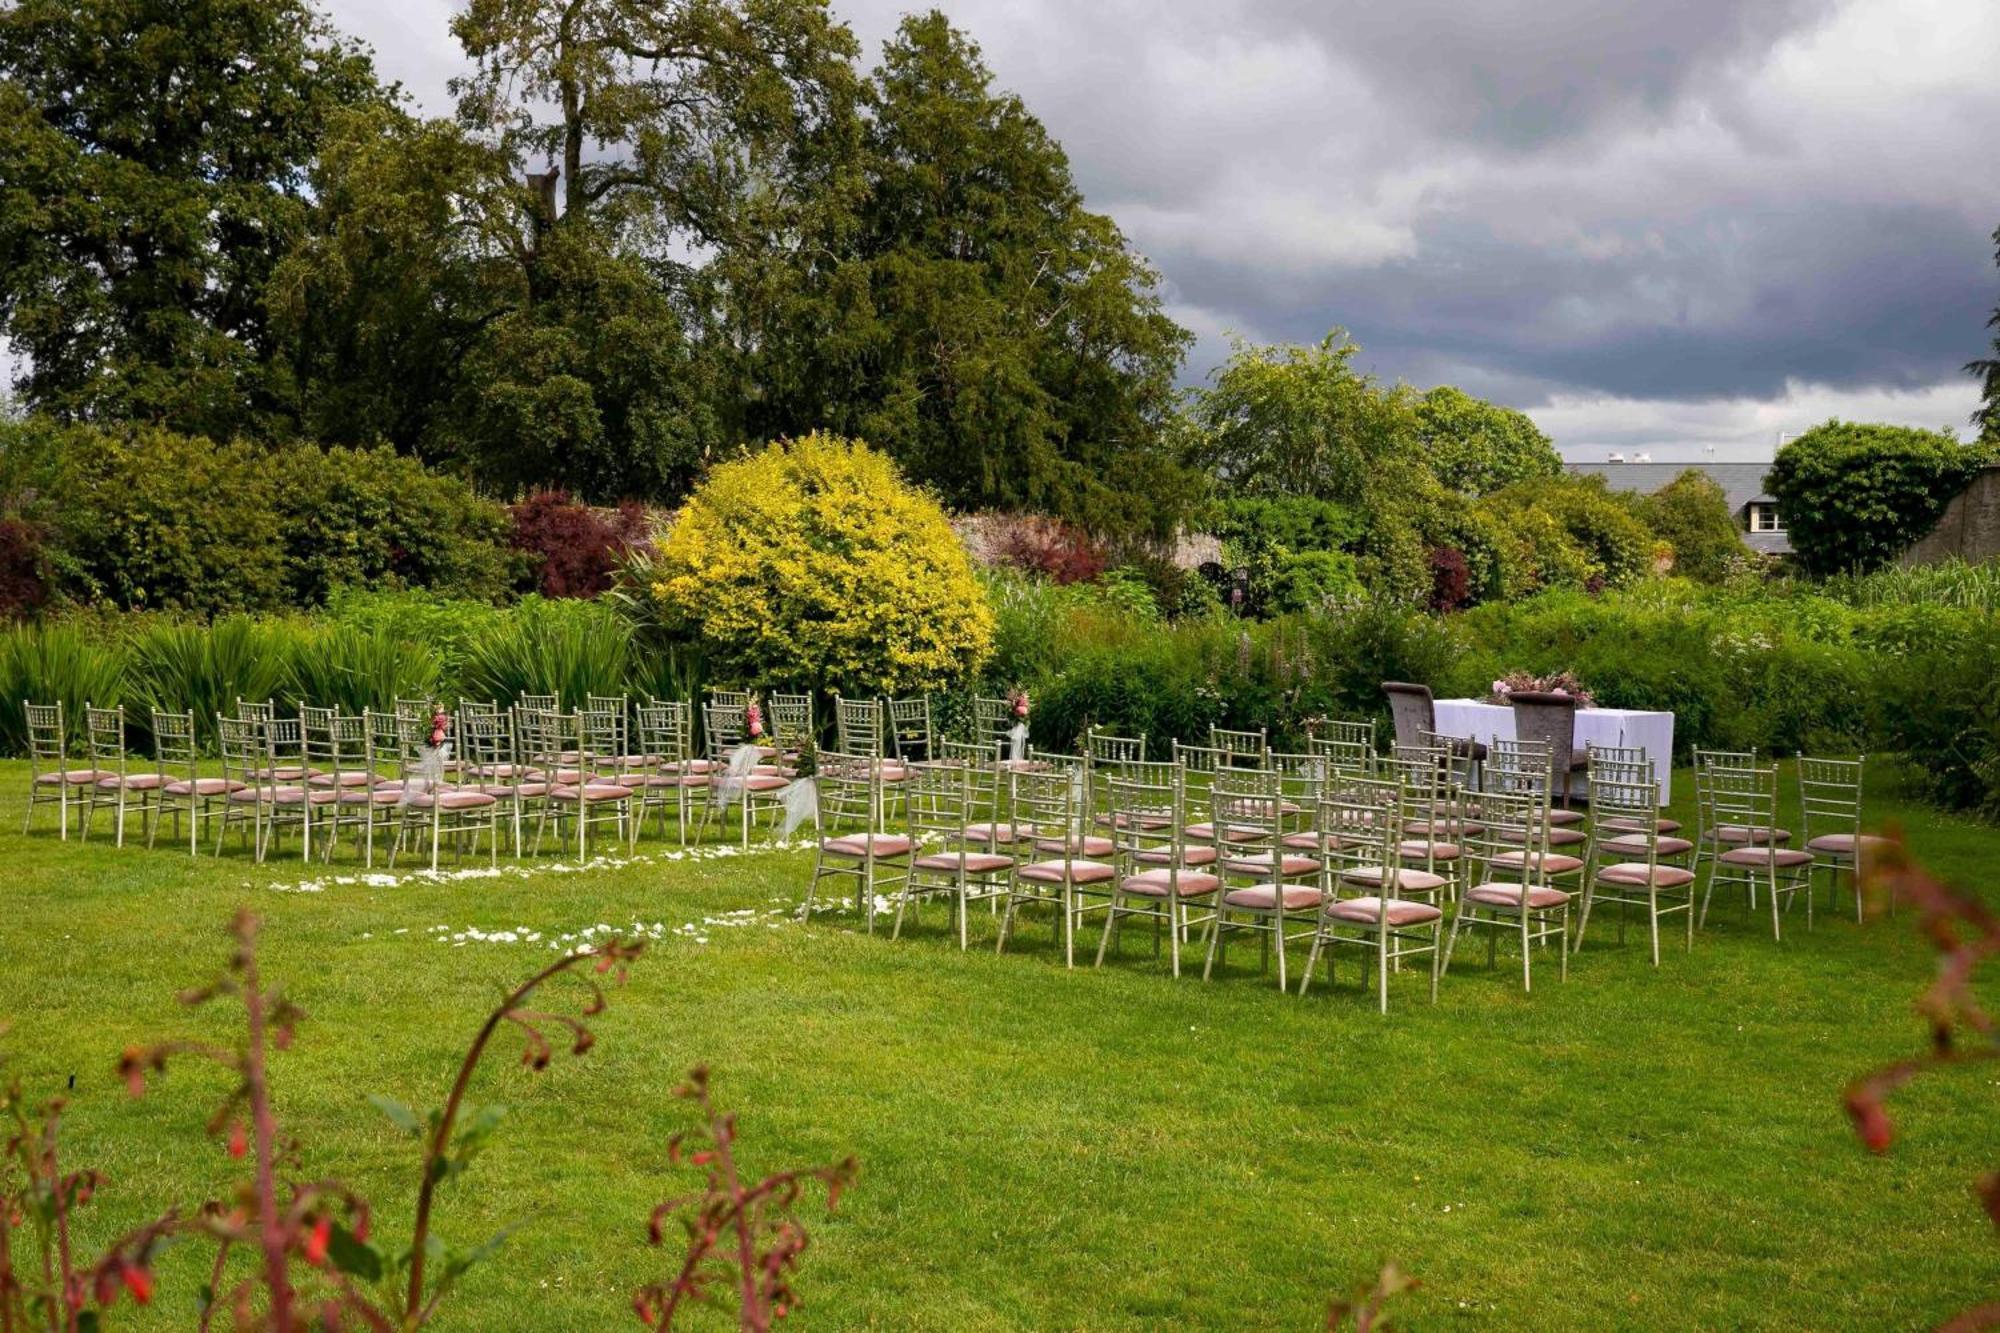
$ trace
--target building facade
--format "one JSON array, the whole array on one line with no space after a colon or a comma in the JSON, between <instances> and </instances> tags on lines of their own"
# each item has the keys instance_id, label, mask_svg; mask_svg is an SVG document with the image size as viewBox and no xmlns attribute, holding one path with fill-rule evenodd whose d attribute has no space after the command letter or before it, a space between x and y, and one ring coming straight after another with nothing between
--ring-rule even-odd
<instances>
[{"instance_id":1,"label":"building facade","mask_svg":"<svg viewBox=\"0 0 2000 1333\"><path fill-rule=\"evenodd\" d=\"M1666 462L1613 460L1600 463L1565 463L1566 472L1577 475L1602 475L1611 491L1650 494L1663 488L1684 472L1692 469L1704 473L1721 485L1746 547L1766 555L1784 555L1791 550L1775 501L1764 487L1769 463Z\"/></svg>"}]
</instances>

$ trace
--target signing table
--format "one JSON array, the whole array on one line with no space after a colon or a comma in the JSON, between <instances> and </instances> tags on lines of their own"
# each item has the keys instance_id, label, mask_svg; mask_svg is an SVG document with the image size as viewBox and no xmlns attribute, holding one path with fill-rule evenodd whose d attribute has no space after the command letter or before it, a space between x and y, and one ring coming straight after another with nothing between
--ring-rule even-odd
<instances>
[{"instance_id":1,"label":"signing table","mask_svg":"<svg viewBox=\"0 0 2000 1333\"><path fill-rule=\"evenodd\" d=\"M1656 765L1661 805L1669 802L1674 716L1667 712L1592 707L1578 709L1575 714L1574 748L1582 750L1592 743L1602 746L1642 747ZM1437 733L1474 740L1490 747L1495 739L1515 740L1515 722L1512 706L1471 699L1441 699L1434 702ZM1580 773L1573 784L1580 793L1586 787Z\"/></svg>"}]
</instances>

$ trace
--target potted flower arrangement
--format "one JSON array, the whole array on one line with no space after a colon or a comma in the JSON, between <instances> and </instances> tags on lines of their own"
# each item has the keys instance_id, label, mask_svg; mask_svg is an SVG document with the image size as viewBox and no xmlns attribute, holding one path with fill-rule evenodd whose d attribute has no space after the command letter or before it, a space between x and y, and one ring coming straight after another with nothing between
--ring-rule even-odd
<instances>
[{"instance_id":1,"label":"potted flower arrangement","mask_svg":"<svg viewBox=\"0 0 2000 1333\"><path fill-rule=\"evenodd\" d=\"M1028 721L1031 706L1028 694L1024 689L1017 688L1010 693L1010 714L1015 720L1009 732L1009 761L1022 762L1026 757L1028 734Z\"/></svg>"},{"instance_id":2,"label":"potted flower arrangement","mask_svg":"<svg viewBox=\"0 0 2000 1333\"><path fill-rule=\"evenodd\" d=\"M1594 702L1593 694L1571 671L1565 670L1543 675L1536 675L1523 671L1516 671L1492 682L1488 702L1507 705L1513 695L1523 693L1546 693L1560 695L1575 699L1578 708L1590 708Z\"/></svg>"}]
</instances>

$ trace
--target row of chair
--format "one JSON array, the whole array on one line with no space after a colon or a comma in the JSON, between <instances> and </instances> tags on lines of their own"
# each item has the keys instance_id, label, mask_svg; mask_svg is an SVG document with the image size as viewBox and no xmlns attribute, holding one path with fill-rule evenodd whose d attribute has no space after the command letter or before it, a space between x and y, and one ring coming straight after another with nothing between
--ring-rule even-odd
<instances>
[{"instance_id":1,"label":"row of chair","mask_svg":"<svg viewBox=\"0 0 2000 1333\"><path fill-rule=\"evenodd\" d=\"M894 911L893 937L924 900L946 899L963 948L972 904L984 900L999 917L995 948L1005 949L1025 910L1046 909L1069 965L1086 922L1100 917L1099 962L1132 918L1151 922L1178 976L1184 947L1200 932L1206 977L1235 937L1251 936L1288 985L1287 946L1307 943L1306 986L1315 964L1348 946L1371 949L1386 1008L1388 973L1425 952L1442 971L1464 931L1518 934L1525 985L1532 985L1532 952L1560 939L1563 969L1599 906L1644 912L1656 966L1663 924L1682 913L1688 946L1716 888L1737 886L1770 903L1774 935L1781 935L1781 911L1804 890L1810 923L1812 875L1852 871L1868 840L1860 833L1861 761L1805 759L1798 765L1806 847L1777 825L1777 770L1752 755L1698 754L1696 836L1661 814L1655 761L1637 750L1593 746L1586 760L1590 814L1555 806L1559 767L1545 742L1503 741L1478 759L1436 734L1376 756L1369 724L1342 724L1301 754L1278 754L1240 734L1214 734L1208 747L1173 744L1165 761L1146 761L1143 740L1089 733L1079 755L1032 751L1020 762L996 760L988 749L945 742L938 759L890 770L858 759L821 764L821 807L831 826L819 846L805 912L830 883L849 882L872 931L878 912Z\"/></svg>"}]
</instances>

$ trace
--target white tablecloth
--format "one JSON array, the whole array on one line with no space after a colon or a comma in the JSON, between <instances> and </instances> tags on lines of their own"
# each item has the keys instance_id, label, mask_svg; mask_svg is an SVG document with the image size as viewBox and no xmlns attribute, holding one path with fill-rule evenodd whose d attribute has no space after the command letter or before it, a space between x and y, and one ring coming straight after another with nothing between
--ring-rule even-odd
<instances>
[{"instance_id":1,"label":"white tablecloth","mask_svg":"<svg viewBox=\"0 0 2000 1333\"><path fill-rule=\"evenodd\" d=\"M1674 715L1668 712L1605 708L1578 709L1575 715L1575 749L1582 750L1589 744L1643 747L1656 766L1661 804L1666 804L1670 797ZM1442 699L1435 702L1436 729L1440 734L1473 739L1489 746L1496 739L1511 740L1516 737L1513 707L1471 699ZM1581 774L1574 781L1575 790L1584 790Z\"/></svg>"}]
</instances>

